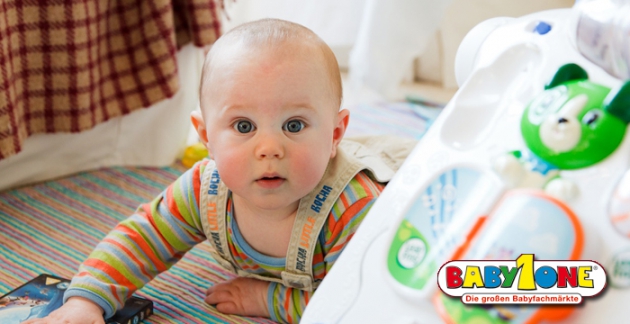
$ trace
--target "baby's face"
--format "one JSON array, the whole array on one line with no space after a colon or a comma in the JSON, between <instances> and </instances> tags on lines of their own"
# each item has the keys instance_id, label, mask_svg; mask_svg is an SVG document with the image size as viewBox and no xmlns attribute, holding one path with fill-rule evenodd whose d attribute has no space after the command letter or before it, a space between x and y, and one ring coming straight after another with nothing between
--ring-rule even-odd
<instances>
[{"instance_id":1,"label":"baby's face","mask_svg":"<svg viewBox=\"0 0 630 324\"><path fill-rule=\"evenodd\" d=\"M293 206L313 189L321 179L330 159L335 153L336 144L342 138L348 114L339 113L330 91L330 79L320 57L312 54L315 49L289 45L281 50L267 48L254 50L238 47L227 49L221 56L221 61L216 60L202 94L204 116L208 137L208 148L211 156L215 161L222 180L232 192L258 208L272 210Z\"/></svg>"}]
</instances>

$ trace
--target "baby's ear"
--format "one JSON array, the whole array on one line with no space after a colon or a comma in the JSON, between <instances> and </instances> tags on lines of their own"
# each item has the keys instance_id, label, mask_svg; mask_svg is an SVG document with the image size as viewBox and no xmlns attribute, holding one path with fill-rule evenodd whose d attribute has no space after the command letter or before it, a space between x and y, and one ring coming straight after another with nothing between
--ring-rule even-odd
<instances>
[{"instance_id":1,"label":"baby's ear","mask_svg":"<svg viewBox=\"0 0 630 324\"><path fill-rule=\"evenodd\" d=\"M339 111L336 117L336 123L335 128L333 131L333 144L331 154L331 158L334 158L336 155L336 150L338 145L342 139L344 135L348 125L350 112L346 109L341 109L343 110Z\"/></svg>"},{"instance_id":2,"label":"baby's ear","mask_svg":"<svg viewBox=\"0 0 630 324\"><path fill-rule=\"evenodd\" d=\"M191 112L191 121L203 145L207 148L210 159L213 159L213 155L209 147L208 143L208 139L207 130L201 112L197 110Z\"/></svg>"},{"instance_id":3,"label":"baby's ear","mask_svg":"<svg viewBox=\"0 0 630 324\"><path fill-rule=\"evenodd\" d=\"M197 132L199 137L203 144L207 147L208 141L207 133L204 121L200 111L196 110L191 112L191 121L193 125L193 126Z\"/></svg>"}]
</instances>

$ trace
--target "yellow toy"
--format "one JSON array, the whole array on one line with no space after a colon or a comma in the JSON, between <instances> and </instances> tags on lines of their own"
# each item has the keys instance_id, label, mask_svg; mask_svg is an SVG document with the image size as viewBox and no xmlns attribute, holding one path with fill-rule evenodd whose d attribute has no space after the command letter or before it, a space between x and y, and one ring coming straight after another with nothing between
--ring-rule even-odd
<instances>
[{"instance_id":1,"label":"yellow toy","mask_svg":"<svg viewBox=\"0 0 630 324\"><path fill-rule=\"evenodd\" d=\"M198 142L187 147L184 152L182 159L182 163L185 167L189 168L193 166L197 162L208 156L208 152L206 147L202 143Z\"/></svg>"}]
</instances>

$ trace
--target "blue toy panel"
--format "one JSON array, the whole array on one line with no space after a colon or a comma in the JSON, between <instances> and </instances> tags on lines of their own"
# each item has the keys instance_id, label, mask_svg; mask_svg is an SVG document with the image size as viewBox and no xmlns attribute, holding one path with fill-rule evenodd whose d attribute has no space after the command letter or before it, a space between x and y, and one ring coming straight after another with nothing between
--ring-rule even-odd
<instances>
[{"instance_id":1,"label":"blue toy panel","mask_svg":"<svg viewBox=\"0 0 630 324\"><path fill-rule=\"evenodd\" d=\"M465 234L476 220L485 213L480 204L481 198L496 194L498 190L483 173L471 168L459 167L444 171L427 186L412 204L401 222L389 248L388 263L388 268L391 275L395 280L407 287L419 290L424 289L427 283L435 280L433 275L439 266L451 256Z\"/></svg>"}]
</instances>

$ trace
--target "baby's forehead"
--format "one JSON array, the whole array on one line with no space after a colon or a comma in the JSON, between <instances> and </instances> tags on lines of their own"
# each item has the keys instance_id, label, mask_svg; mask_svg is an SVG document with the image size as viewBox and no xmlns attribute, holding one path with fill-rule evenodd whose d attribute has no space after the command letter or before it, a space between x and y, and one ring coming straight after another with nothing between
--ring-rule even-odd
<instances>
[{"instance_id":1,"label":"baby's forehead","mask_svg":"<svg viewBox=\"0 0 630 324\"><path fill-rule=\"evenodd\" d=\"M318 70L325 71L330 81L331 95L340 106L342 93L341 78L337 61L332 51L325 42L309 29L303 26L286 21L271 19L264 19L239 26L220 37L215 43L208 54L204 66L201 88L211 73L212 69L219 65L225 66L241 64L237 58L244 54L249 55L264 51L275 53L270 58L279 58L285 57L297 58L306 64L314 65Z\"/></svg>"},{"instance_id":2,"label":"baby's forehead","mask_svg":"<svg viewBox=\"0 0 630 324\"><path fill-rule=\"evenodd\" d=\"M323 76L332 84L337 84L336 77L339 72L330 67L337 67L336 59L327 56L318 43L313 41L300 39L289 38L280 42L271 43L261 42L248 42L241 39L223 43L215 50L207 68L212 71L218 70L216 69L233 71L244 66L251 67L255 65L259 68L263 69L276 67L285 62L291 62L290 66L294 68L307 67L312 71L323 72Z\"/></svg>"}]
</instances>

